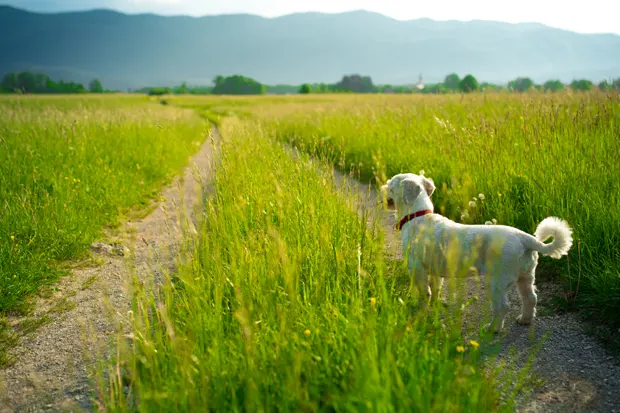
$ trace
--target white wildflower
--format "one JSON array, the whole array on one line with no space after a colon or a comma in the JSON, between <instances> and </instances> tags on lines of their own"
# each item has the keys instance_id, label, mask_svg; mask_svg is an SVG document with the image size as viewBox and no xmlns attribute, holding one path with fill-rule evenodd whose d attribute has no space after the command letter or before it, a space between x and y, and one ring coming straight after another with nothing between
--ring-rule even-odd
<instances>
[{"instance_id":1,"label":"white wildflower","mask_svg":"<svg viewBox=\"0 0 620 413\"><path fill-rule=\"evenodd\" d=\"M436 116L434 116L435 121L443 128L445 129L446 127L446 125L443 120L442 120Z\"/></svg>"},{"instance_id":2,"label":"white wildflower","mask_svg":"<svg viewBox=\"0 0 620 413\"><path fill-rule=\"evenodd\" d=\"M478 197L480 200L484 200L485 199L485 195L482 193L481 192L478 196Z\"/></svg>"},{"instance_id":3,"label":"white wildflower","mask_svg":"<svg viewBox=\"0 0 620 413\"><path fill-rule=\"evenodd\" d=\"M476 206L476 202L474 201L470 201L468 205L469 205L470 208L475 208Z\"/></svg>"}]
</instances>

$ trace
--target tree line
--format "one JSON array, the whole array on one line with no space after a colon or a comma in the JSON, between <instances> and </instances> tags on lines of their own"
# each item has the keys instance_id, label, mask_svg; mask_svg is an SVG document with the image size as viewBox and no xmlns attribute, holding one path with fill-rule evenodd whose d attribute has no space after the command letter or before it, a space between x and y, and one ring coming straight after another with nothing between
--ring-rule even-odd
<instances>
[{"instance_id":1,"label":"tree line","mask_svg":"<svg viewBox=\"0 0 620 413\"><path fill-rule=\"evenodd\" d=\"M225 76L215 76L212 86L189 87L185 82L176 87L147 87L132 91L136 93L144 93L152 95L179 94L250 95L263 95L267 93L283 94L336 93L414 93L431 94L454 93L468 93L480 91L494 91L525 92L531 90L558 92L568 89L575 91L587 91L596 88L605 91L620 90L620 78L602 81L597 85L587 79L577 79L566 85L557 79L538 84L528 77L520 77L511 81L506 85L498 85L485 82L479 83L475 76L469 74L461 78L454 72L445 77L443 82L426 84L419 83L415 85L375 85L370 77L357 74L343 76L341 80L332 84L326 83L304 84L300 86L288 85L267 86L252 78L240 75ZM0 85L0 93L99 93L112 92L105 89L99 80L93 79L86 88L80 83L60 81L55 83L48 75L41 73L20 72L5 74Z\"/></svg>"},{"instance_id":2,"label":"tree line","mask_svg":"<svg viewBox=\"0 0 620 413\"><path fill-rule=\"evenodd\" d=\"M469 74L461 78L455 72L446 76L443 82L405 86L381 85L374 86L371 79L367 76L353 75L344 76L341 81L333 85L325 84L303 84L299 89L299 93L305 94L310 93L335 93L342 92L365 93L415 93L430 94L453 93L468 93L482 91L495 91L524 92L532 90L558 92L568 89L575 91L587 91L596 88L605 91L620 90L620 78L609 81L605 80L596 85L591 81L584 79L573 80L570 84L565 84L558 80L550 80L541 84L537 84L531 79L527 77L520 77L511 81L506 85L499 85L486 82L480 83L473 75Z\"/></svg>"},{"instance_id":3,"label":"tree line","mask_svg":"<svg viewBox=\"0 0 620 413\"><path fill-rule=\"evenodd\" d=\"M446 76L443 82L423 85L421 84L405 86L381 85L374 85L371 77L357 74L343 76L340 81L332 84L326 83L306 83L300 86L284 85L268 86L248 77L237 75L228 77L218 76L214 79L215 86L190 88L184 82L181 86L173 87L162 87L144 88L134 92L141 93L147 93L153 95L176 94L205 94L228 95L257 95L269 93L280 94L341 93L415 93L430 94L453 93L469 93L481 91L491 92L496 91L525 92L531 90L558 92L568 89L576 91L588 91L597 87L604 91L616 90L620 89L620 78L610 81L604 81L595 86L593 82L582 79L573 81L569 84L565 84L558 80L550 80L542 84L536 84L531 78L521 77L511 81L506 85L498 85L485 82L481 83L471 74L465 76L461 79L457 74L453 73Z\"/></svg>"},{"instance_id":4,"label":"tree line","mask_svg":"<svg viewBox=\"0 0 620 413\"><path fill-rule=\"evenodd\" d=\"M249 77L239 75L235 75L226 77L218 75L213 80L214 86L206 87L188 87L185 81L182 85L174 87L148 87L136 90L135 93L146 93L150 95L181 94L203 94L226 95L262 95L267 93L267 86Z\"/></svg>"},{"instance_id":5,"label":"tree line","mask_svg":"<svg viewBox=\"0 0 620 413\"><path fill-rule=\"evenodd\" d=\"M83 84L70 81L66 82L62 80L55 82L47 75L43 73L33 73L24 71L20 72L9 73L5 75L0 83L0 93L45 94L68 94L91 93L104 93L112 91L104 89L102 83L97 79L93 79L89 84L87 89Z\"/></svg>"}]
</instances>

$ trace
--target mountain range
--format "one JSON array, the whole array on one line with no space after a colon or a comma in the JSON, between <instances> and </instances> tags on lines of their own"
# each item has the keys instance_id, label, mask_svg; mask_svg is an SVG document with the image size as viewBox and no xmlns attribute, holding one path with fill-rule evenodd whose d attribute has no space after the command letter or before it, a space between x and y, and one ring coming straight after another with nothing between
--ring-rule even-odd
<instances>
[{"instance_id":1,"label":"mountain range","mask_svg":"<svg viewBox=\"0 0 620 413\"><path fill-rule=\"evenodd\" d=\"M125 14L109 10L51 13L37 13L0 5L0 76L9 72L25 70L43 72L55 79L73 80L86 83L94 78L100 79L106 87L123 89L147 86L179 84L184 81L191 85L209 85L216 75L242 74L267 84L336 83L343 75L357 73L370 76L376 84L413 84L421 73L425 82L441 81L448 73L473 74L481 81L505 83L519 76L529 76L538 83L554 78L567 82L577 78L585 78L596 81L611 77L620 77L620 36L613 34L580 34L533 23L512 24L488 21L435 21L428 19L400 21L373 12L357 11L337 14L301 13L274 18L240 14L197 17L144 14Z\"/></svg>"}]
</instances>

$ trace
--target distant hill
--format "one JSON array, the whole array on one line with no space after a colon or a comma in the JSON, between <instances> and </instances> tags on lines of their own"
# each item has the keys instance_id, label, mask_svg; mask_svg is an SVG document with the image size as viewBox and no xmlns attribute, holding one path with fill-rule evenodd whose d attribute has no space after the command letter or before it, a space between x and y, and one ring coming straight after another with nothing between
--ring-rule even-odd
<instances>
[{"instance_id":1,"label":"distant hill","mask_svg":"<svg viewBox=\"0 0 620 413\"><path fill-rule=\"evenodd\" d=\"M456 72L462 76L471 72L481 81L504 83L519 76L528 76L539 82L554 78L568 82L575 78L587 78L597 82L603 78L620 76L620 36L611 34L585 35L547 27L539 24L512 24L484 21L460 22L453 21L441 22L426 19L398 21L379 14L361 11L338 14L304 13L269 19L251 15L224 15L195 18L179 16L167 17L149 14L131 15L105 10L49 14L34 13L0 5L0 75L17 70L42 71L55 78L86 82L97 76L109 88L136 88L149 85L196 84L209 84L216 75L244 74L267 84L294 84L337 81L345 74L358 73L371 76L375 83L406 84L416 83L420 72L426 81L440 81L447 73Z\"/></svg>"}]
</instances>

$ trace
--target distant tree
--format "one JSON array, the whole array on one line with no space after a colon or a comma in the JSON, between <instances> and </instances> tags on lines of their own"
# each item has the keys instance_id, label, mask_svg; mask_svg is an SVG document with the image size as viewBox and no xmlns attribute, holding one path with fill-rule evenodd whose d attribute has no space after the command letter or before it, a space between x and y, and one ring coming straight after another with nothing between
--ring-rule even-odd
<instances>
[{"instance_id":1,"label":"distant tree","mask_svg":"<svg viewBox=\"0 0 620 413\"><path fill-rule=\"evenodd\" d=\"M602 91L609 91L613 89L613 85L606 80L604 80L598 84L598 88Z\"/></svg>"},{"instance_id":2,"label":"distant tree","mask_svg":"<svg viewBox=\"0 0 620 413\"><path fill-rule=\"evenodd\" d=\"M620 77L618 78L616 78L612 83L613 88L616 89L620 89Z\"/></svg>"},{"instance_id":3,"label":"distant tree","mask_svg":"<svg viewBox=\"0 0 620 413\"><path fill-rule=\"evenodd\" d=\"M212 92L213 87L209 86L199 86L190 89L189 93L197 95L204 95L211 94Z\"/></svg>"},{"instance_id":4,"label":"distant tree","mask_svg":"<svg viewBox=\"0 0 620 413\"><path fill-rule=\"evenodd\" d=\"M20 91L24 93L43 93L47 92L46 88L50 79L47 75L39 73L22 72L18 73L5 75L5 79L10 87L6 88L15 91Z\"/></svg>"},{"instance_id":5,"label":"distant tree","mask_svg":"<svg viewBox=\"0 0 620 413\"><path fill-rule=\"evenodd\" d=\"M154 87L149 89L148 94L152 96L160 96L164 95L169 94L172 92L170 88L166 87Z\"/></svg>"},{"instance_id":6,"label":"distant tree","mask_svg":"<svg viewBox=\"0 0 620 413\"><path fill-rule=\"evenodd\" d=\"M461 79L460 78L456 73L453 73L446 76L443 83L446 89L453 91L458 91L460 86Z\"/></svg>"},{"instance_id":7,"label":"distant tree","mask_svg":"<svg viewBox=\"0 0 620 413\"><path fill-rule=\"evenodd\" d=\"M69 93L73 94L86 93L87 91L85 87L80 83L72 82L68 82L60 81L57 85L60 94L61 93Z\"/></svg>"},{"instance_id":8,"label":"distant tree","mask_svg":"<svg viewBox=\"0 0 620 413\"><path fill-rule=\"evenodd\" d=\"M93 79L89 84L89 91L92 93L103 93L104 91L104 89L101 82L97 79Z\"/></svg>"},{"instance_id":9,"label":"distant tree","mask_svg":"<svg viewBox=\"0 0 620 413\"><path fill-rule=\"evenodd\" d=\"M299 92L301 94L308 94L312 93L312 88L310 84L305 83L300 87Z\"/></svg>"},{"instance_id":10,"label":"distant tree","mask_svg":"<svg viewBox=\"0 0 620 413\"><path fill-rule=\"evenodd\" d=\"M561 81L557 80L548 80L550 81L545 82L543 86L544 91L557 92L563 91L565 87L564 86L564 85Z\"/></svg>"},{"instance_id":11,"label":"distant tree","mask_svg":"<svg viewBox=\"0 0 620 413\"><path fill-rule=\"evenodd\" d=\"M18 86L17 74L15 73L7 73L3 78L2 82L0 83L0 87L8 93L14 93L18 92L19 87Z\"/></svg>"},{"instance_id":12,"label":"distant tree","mask_svg":"<svg viewBox=\"0 0 620 413\"><path fill-rule=\"evenodd\" d=\"M224 81L225 78L223 76L219 75L215 77L213 82L215 86L221 85Z\"/></svg>"},{"instance_id":13,"label":"distant tree","mask_svg":"<svg viewBox=\"0 0 620 413\"><path fill-rule=\"evenodd\" d=\"M532 79L525 77L520 77L508 83L509 90L510 89L517 92L524 92L528 90L533 87L534 87L534 83Z\"/></svg>"},{"instance_id":14,"label":"distant tree","mask_svg":"<svg viewBox=\"0 0 620 413\"><path fill-rule=\"evenodd\" d=\"M480 90L484 92L498 92L504 89L502 86L486 82L484 82L480 84Z\"/></svg>"},{"instance_id":15,"label":"distant tree","mask_svg":"<svg viewBox=\"0 0 620 413\"><path fill-rule=\"evenodd\" d=\"M461 81L459 85L460 90L465 93L467 93L474 92L479 90L479 85L477 80L473 75L469 74L468 73Z\"/></svg>"},{"instance_id":16,"label":"distant tree","mask_svg":"<svg viewBox=\"0 0 620 413\"><path fill-rule=\"evenodd\" d=\"M0 88L9 93L83 93L86 91L83 85L78 83L61 81L57 83L51 80L46 74L40 73L21 72L19 73L9 73L4 76L0 84Z\"/></svg>"},{"instance_id":17,"label":"distant tree","mask_svg":"<svg viewBox=\"0 0 620 413\"><path fill-rule=\"evenodd\" d=\"M212 91L213 94L220 95L255 95L266 94L267 92L266 86L251 78L238 75L223 78L220 76L216 77L215 85Z\"/></svg>"},{"instance_id":18,"label":"distant tree","mask_svg":"<svg viewBox=\"0 0 620 413\"><path fill-rule=\"evenodd\" d=\"M570 85L571 89L575 91L588 91L592 89L593 85L591 81L583 79L579 79L581 80L573 80Z\"/></svg>"},{"instance_id":19,"label":"distant tree","mask_svg":"<svg viewBox=\"0 0 620 413\"><path fill-rule=\"evenodd\" d=\"M313 85L313 90L316 91L318 90L319 91L322 93L330 93L333 89L334 88L330 85L325 83L321 83L317 85Z\"/></svg>"},{"instance_id":20,"label":"distant tree","mask_svg":"<svg viewBox=\"0 0 620 413\"><path fill-rule=\"evenodd\" d=\"M411 93L411 89L405 86L397 86L393 88L394 93L403 94Z\"/></svg>"},{"instance_id":21,"label":"distant tree","mask_svg":"<svg viewBox=\"0 0 620 413\"><path fill-rule=\"evenodd\" d=\"M372 82L371 78L367 76L361 76L357 74L353 75L344 76L341 81L334 85L334 89L341 91L359 93L370 93L375 92L376 89Z\"/></svg>"},{"instance_id":22,"label":"distant tree","mask_svg":"<svg viewBox=\"0 0 620 413\"><path fill-rule=\"evenodd\" d=\"M190 93L190 89L187 85L186 82L183 82L180 86L174 87L172 90L174 94L188 94Z\"/></svg>"},{"instance_id":23,"label":"distant tree","mask_svg":"<svg viewBox=\"0 0 620 413\"><path fill-rule=\"evenodd\" d=\"M419 92L423 94L442 94L448 92L448 90L443 83L430 83L425 85L424 89L421 89Z\"/></svg>"}]
</instances>

